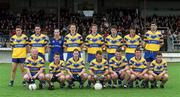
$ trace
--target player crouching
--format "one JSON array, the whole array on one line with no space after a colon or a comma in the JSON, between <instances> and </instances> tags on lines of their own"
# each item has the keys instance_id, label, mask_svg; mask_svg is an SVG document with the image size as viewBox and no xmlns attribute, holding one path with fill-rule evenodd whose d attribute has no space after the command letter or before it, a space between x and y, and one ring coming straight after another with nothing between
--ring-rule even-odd
<instances>
[{"instance_id":1,"label":"player crouching","mask_svg":"<svg viewBox=\"0 0 180 97\"><path fill-rule=\"evenodd\" d=\"M150 74L149 78L151 82L151 88L153 88L157 87L157 81L158 81L162 82L160 84L160 88L164 88L165 83L168 81L167 66L167 62L163 59L162 58L162 53L158 52L155 60L153 61L152 62L150 66L149 74Z\"/></svg>"},{"instance_id":2,"label":"player crouching","mask_svg":"<svg viewBox=\"0 0 180 97\"><path fill-rule=\"evenodd\" d=\"M49 85L48 89L51 90L55 89L54 88L54 86L53 82L59 82L60 84L60 88L63 88L65 85L64 81L65 82L64 67L63 68L64 61L60 60L60 56L57 52L54 56L54 62L50 63L49 68L49 74L46 74L45 78L46 76L46 81L47 81Z\"/></svg>"},{"instance_id":3,"label":"player crouching","mask_svg":"<svg viewBox=\"0 0 180 97\"><path fill-rule=\"evenodd\" d=\"M90 63L89 71L90 75L88 76L88 80L94 84L98 81L100 81L100 82L103 86L104 88L105 86L105 82L109 81L110 77L108 68L108 64L107 60L103 59L102 57L102 53L101 51L97 51L96 54L96 59L92 60ZM90 87L90 84L87 86Z\"/></svg>"},{"instance_id":4,"label":"player crouching","mask_svg":"<svg viewBox=\"0 0 180 97\"><path fill-rule=\"evenodd\" d=\"M45 84L45 78L44 74L45 68L44 63L44 59L39 56L38 55L38 50L34 48L33 48L31 52L31 56L30 57L26 59L25 63L26 63L25 67L26 71L26 74L24 76L24 80L27 81L28 84L32 84L36 82L35 81L36 79L40 81L39 87L40 89L44 88Z\"/></svg>"},{"instance_id":5,"label":"player crouching","mask_svg":"<svg viewBox=\"0 0 180 97\"><path fill-rule=\"evenodd\" d=\"M86 80L88 75L87 74L86 72L85 74L85 65L82 57L81 59L79 56L80 53L78 49L75 49L73 52L73 57L68 60L67 63L66 67L68 74L66 77L67 82L68 80L69 86L67 87L72 88L73 84L74 86L74 81L78 81L80 84L79 88L83 88L83 84Z\"/></svg>"},{"instance_id":6,"label":"player crouching","mask_svg":"<svg viewBox=\"0 0 180 97\"><path fill-rule=\"evenodd\" d=\"M123 87L126 88L127 88L127 82L129 78L130 72L128 69L129 69L128 67L127 60L123 55L122 57L121 51L119 48L117 51L116 49L115 56L116 57L112 57L109 62L110 66L110 70L109 70L111 77L111 78L113 81L113 87L121 86L122 84L122 82L124 82ZM117 81L118 79L118 83L117 85Z\"/></svg>"},{"instance_id":7,"label":"player crouching","mask_svg":"<svg viewBox=\"0 0 180 97\"><path fill-rule=\"evenodd\" d=\"M133 83L132 85L133 81L137 80L136 81L136 87L140 87L139 84L140 81L143 80L141 84L141 87L146 88L148 87L148 79L149 77L147 73L148 69L147 64L145 60L141 55L141 51L140 49L136 49L135 52L135 57L131 58L129 62L131 74L130 81L130 87L133 87Z\"/></svg>"}]
</instances>

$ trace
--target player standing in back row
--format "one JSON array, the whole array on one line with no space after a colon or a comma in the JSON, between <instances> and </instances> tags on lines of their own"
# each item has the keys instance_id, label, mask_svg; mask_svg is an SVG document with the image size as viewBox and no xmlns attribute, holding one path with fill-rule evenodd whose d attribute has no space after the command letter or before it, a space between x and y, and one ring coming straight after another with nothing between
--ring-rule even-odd
<instances>
[{"instance_id":1,"label":"player standing in back row","mask_svg":"<svg viewBox=\"0 0 180 97\"><path fill-rule=\"evenodd\" d=\"M154 23L152 23L151 26L151 31L146 32L145 35L144 39L145 43L145 53L144 57L146 60L149 67L150 61L151 63L154 59L155 60L157 53L160 49L164 43L163 38L163 34L162 36L161 32L157 31L157 25Z\"/></svg>"},{"instance_id":2,"label":"player standing in back row","mask_svg":"<svg viewBox=\"0 0 180 97\"><path fill-rule=\"evenodd\" d=\"M12 65L11 76L9 84L9 86L13 86L15 78L17 67L19 63L20 65L20 67L22 76L24 76L24 62L27 55L27 51L28 37L26 35L22 34L22 30L21 26L16 26L16 34L11 37L10 40L12 48L13 53L12 54L12 63L13 61ZM22 83L25 84L25 82Z\"/></svg>"},{"instance_id":3,"label":"player standing in back row","mask_svg":"<svg viewBox=\"0 0 180 97\"><path fill-rule=\"evenodd\" d=\"M41 29L40 25L35 25L35 34L31 35L30 40L29 38L30 44L30 46L34 48L37 48L39 52L38 55L39 56L43 58L45 61L45 53L48 43L49 40L47 36L41 33Z\"/></svg>"}]
</instances>

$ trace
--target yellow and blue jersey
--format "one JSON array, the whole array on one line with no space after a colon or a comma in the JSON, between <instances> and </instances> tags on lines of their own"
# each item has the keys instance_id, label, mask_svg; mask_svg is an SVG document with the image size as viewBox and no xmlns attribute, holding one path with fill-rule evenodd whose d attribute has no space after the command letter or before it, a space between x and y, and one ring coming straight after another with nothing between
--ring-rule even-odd
<instances>
[{"instance_id":1,"label":"yellow and blue jersey","mask_svg":"<svg viewBox=\"0 0 180 97\"><path fill-rule=\"evenodd\" d=\"M167 62L164 60L161 61L161 63L157 63L157 61L155 60L151 62L150 66L150 70L151 70L156 73L160 73L164 71L167 71Z\"/></svg>"},{"instance_id":2,"label":"yellow and blue jersey","mask_svg":"<svg viewBox=\"0 0 180 97\"><path fill-rule=\"evenodd\" d=\"M145 45L145 49L151 51L159 51L160 49L160 43L162 42L162 38L163 38L162 34L158 31L154 33L150 31L148 31L145 35L144 40L146 44Z\"/></svg>"},{"instance_id":3,"label":"yellow and blue jersey","mask_svg":"<svg viewBox=\"0 0 180 97\"><path fill-rule=\"evenodd\" d=\"M92 60L90 63L90 67L89 68L94 74L99 76L103 75L105 71L109 69L108 63L107 60L103 59L102 60L99 64L96 60L96 59Z\"/></svg>"},{"instance_id":4,"label":"yellow and blue jersey","mask_svg":"<svg viewBox=\"0 0 180 97\"><path fill-rule=\"evenodd\" d=\"M27 50L26 46L28 45L28 37L25 35L23 34L19 37L15 35L13 35L10 39L11 44L13 53L12 54L12 58L26 58L27 54Z\"/></svg>"},{"instance_id":5,"label":"yellow and blue jersey","mask_svg":"<svg viewBox=\"0 0 180 97\"><path fill-rule=\"evenodd\" d=\"M122 70L123 68L124 70L127 65L128 67L127 60L123 55L120 60L117 60L116 57L112 57L109 61L110 69L117 72L118 71Z\"/></svg>"},{"instance_id":6,"label":"yellow and blue jersey","mask_svg":"<svg viewBox=\"0 0 180 97\"><path fill-rule=\"evenodd\" d=\"M67 47L66 51L69 52L73 52L74 49L79 49L77 50L81 51L81 48L80 47L83 42L83 39L81 35L77 33L75 34L77 35L72 36L70 33L64 37L64 45Z\"/></svg>"},{"instance_id":7,"label":"yellow and blue jersey","mask_svg":"<svg viewBox=\"0 0 180 97\"><path fill-rule=\"evenodd\" d=\"M138 72L142 72L147 69L148 69L146 61L142 56L140 59L136 59L136 57L132 57L134 58L131 58L129 62L129 66L133 71Z\"/></svg>"},{"instance_id":8,"label":"yellow and blue jersey","mask_svg":"<svg viewBox=\"0 0 180 97\"><path fill-rule=\"evenodd\" d=\"M135 53L135 49L140 45L141 41L141 39L139 35L135 35L134 37L130 37L130 35L126 35L124 38L125 42L126 50L125 48L125 53Z\"/></svg>"},{"instance_id":9,"label":"yellow and blue jersey","mask_svg":"<svg viewBox=\"0 0 180 97\"><path fill-rule=\"evenodd\" d=\"M107 52L109 53L113 53L114 54L118 48L120 48L122 45L122 37L118 35L114 38L113 39L112 35L110 35L105 38L105 42L107 47Z\"/></svg>"},{"instance_id":10,"label":"yellow and blue jersey","mask_svg":"<svg viewBox=\"0 0 180 97\"><path fill-rule=\"evenodd\" d=\"M44 66L45 62L44 64L44 59L39 56L38 56L37 60L33 60L31 56L30 57L26 59L25 64L25 69L29 69L32 74L34 74L39 73L37 72L41 69L45 69L45 64Z\"/></svg>"},{"instance_id":11,"label":"yellow and blue jersey","mask_svg":"<svg viewBox=\"0 0 180 97\"><path fill-rule=\"evenodd\" d=\"M84 68L85 70L85 66L84 63L83 58L79 58L79 60L77 62L73 60L75 59L71 58L67 61L66 67L68 71L69 70L72 74L79 74Z\"/></svg>"},{"instance_id":12,"label":"yellow and blue jersey","mask_svg":"<svg viewBox=\"0 0 180 97\"><path fill-rule=\"evenodd\" d=\"M49 40L47 36L43 34L38 35L34 34L29 38L30 43L29 43L31 47L37 48L40 53L45 54L45 46L48 44Z\"/></svg>"},{"instance_id":13,"label":"yellow and blue jersey","mask_svg":"<svg viewBox=\"0 0 180 97\"><path fill-rule=\"evenodd\" d=\"M97 54L95 53L99 50L102 50L101 46L103 45L104 41L103 37L99 34L96 34L95 36L91 34L87 36L85 40L86 41L86 45L88 48L87 49L87 53L92 54Z\"/></svg>"},{"instance_id":14,"label":"yellow and blue jersey","mask_svg":"<svg viewBox=\"0 0 180 97\"><path fill-rule=\"evenodd\" d=\"M64 66L63 68L64 61L60 60L59 64L57 65L53 62L49 64L49 73L52 74L57 74L62 72L63 70L64 72Z\"/></svg>"}]
</instances>

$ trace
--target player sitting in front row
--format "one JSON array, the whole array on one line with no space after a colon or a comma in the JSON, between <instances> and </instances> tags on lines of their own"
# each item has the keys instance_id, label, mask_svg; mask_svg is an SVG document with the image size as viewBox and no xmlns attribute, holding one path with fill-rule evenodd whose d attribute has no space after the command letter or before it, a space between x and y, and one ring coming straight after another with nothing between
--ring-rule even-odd
<instances>
[{"instance_id":1,"label":"player sitting in front row","mask_svg":"<svg viewBox=\"0 0 180 97\"><path fill-rule=\"evenodd\" d=\"M68 80L69 86L67 87L71 88L72 88L72 87L74 83L72 82L77 81L81 84L80 85L79 88L83 88L83 84L87 78L88 75L85 73L85 65L82 58L79 57L80 51L78 49L74 49L73 53L73 57L68 60L66 66L68 73L68 75L66 77L67 82Z\"/></svg>"},{"instance_id":2,"label":"player sitting in front row","mask_svg":"<svg viewBox=\"0 0 180 97\"><path fill-rule=\"evenodd\" d=\"M60 60L60 56L59 53L55 53L54 58L54 62L50 63L49 68L49 74L46 74L46 81L48 82L49 86L49 88L47 89L52 90L54 89L54 85L53 82L57 82L56 81L60 83L60 88L63 88L65 86L64 82L65 82L64 67L63 68L64 61Z\"/></svg>"},{"instance_id":3,"label":"player sitting in front row","mask_svg":"<svg viewBox=\"0 0 180 97\"><path fill-rule=\"evenodd\" d=\"M141 54L142 54L140 49L136 49L135 52L135 57L131 58L129 62L131 74L130 82L131 80L130 87L133 87L132 82L136 80L136 87L139 87L139 80L143 80L143 82L141 84L142 87L144 88L148 87L148 79L149 77L147 73L148 69L146 61L142 56Z\"/></svg>"},{"instance_id":4,"label":"player sitting in front row","mask_svg":"<svg viewBox=\"0 0 180 97\"><path fill-rule=\"evenodd\" d=\"M118 81L118 85L122 85L122 81L123 79L125 83L124 83L123 87L126 88L127 86L127 82L129 78L130 70L129 72L128 68L129 70L127 60L123 55L122 57L121 50L119 49L117 49L115 53L115 57L112 57L109 62L110 67L110 71L109 71L111 75L111 77L113 81L114 84L113 87L117 87L117 79Z\"/></svg>"},{"instance_id":5,"label":"player sitting in front row","mask_svg":"<svg viewBox=\"0 0 180 97\"><path fill-rule=\"evenodd\" d=\"M26 74L24 76L24 80L28 82L28 84L36 83L35 82L36 79L40 81L39 87L40 89L44 88L45 84L44 78L45 80L44 74L45 68L44 63L44 59L39 56L38 55L38 50L35 48L33 48L31 52L31 56L30 57L26 59L25 63L26 65L25 64Z\"/></svg>"},{"instance_id":6,"label":"player sitting in front row","mask_svg":"<svg viewBox=\"0 0 180 97\"><path fill-rule=\"evenodd\" d=\"M110 77L108 68L108 64L107 59L106 61L103 57L102 59L102 53L101 51L97 51L96 54L96 59L92 60L90 63L89 72L90 74L88 78L89 81L95 84L97 82L95 81L100 81L100 82L103 86L104 88L105 86L104 87L105 83L105 82L109 81ZM88 87L90 87L90 85L88 82Z\"/></svg>"},{"instance_id":7,"label":"player sitting in front row","mask_svg":"<svg viewBox=\"0 0 180 97\"><path fill-rule=\"evenodd\" d=\"M163 88L164 88L164 84L166 83L168 79L167 68L167 62L163 59L162 58L162 53L158 52L156 56L156 59L153 61L152 62L150 66L150 69L149 74L150 74L149 78L151 81L151 88L153 88L157 87L157 82L155 81L161 81L160 87Z\"/></svg>"}]
</instances>

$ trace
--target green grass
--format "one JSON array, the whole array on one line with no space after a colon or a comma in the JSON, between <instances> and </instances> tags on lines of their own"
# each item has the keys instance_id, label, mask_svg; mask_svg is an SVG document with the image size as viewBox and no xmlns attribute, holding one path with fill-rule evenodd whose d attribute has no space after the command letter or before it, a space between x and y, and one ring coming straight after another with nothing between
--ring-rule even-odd
<instances>
[{"instance_id":1,"label":"green grass","mask_svg":"<svg viewBox=\"0 0 180 97\"><path fill-rule=\"evenodd\" d=\"M14 87L8 87L8 83L10 74L11 66L10 64L0 64L0 97L180 97L180 64L178 63L169 63L168 69L169 73L169 80L167 83L165 88L163 89L139 89L135 88L131 89L109 89L111 88L100 90L101 91L96 91L92 89L77 89L79 88L74 89L70 89L66 88L65 89L61 89L58 87L56 87L56 89L52 91L47 90L47 88L43 90L39 90L33 91L28 90L27 87L23 87L21 83L22 79L20 75L20 71L18 69L17 76L15 82Z\"/></svg>"}]
</instances>

